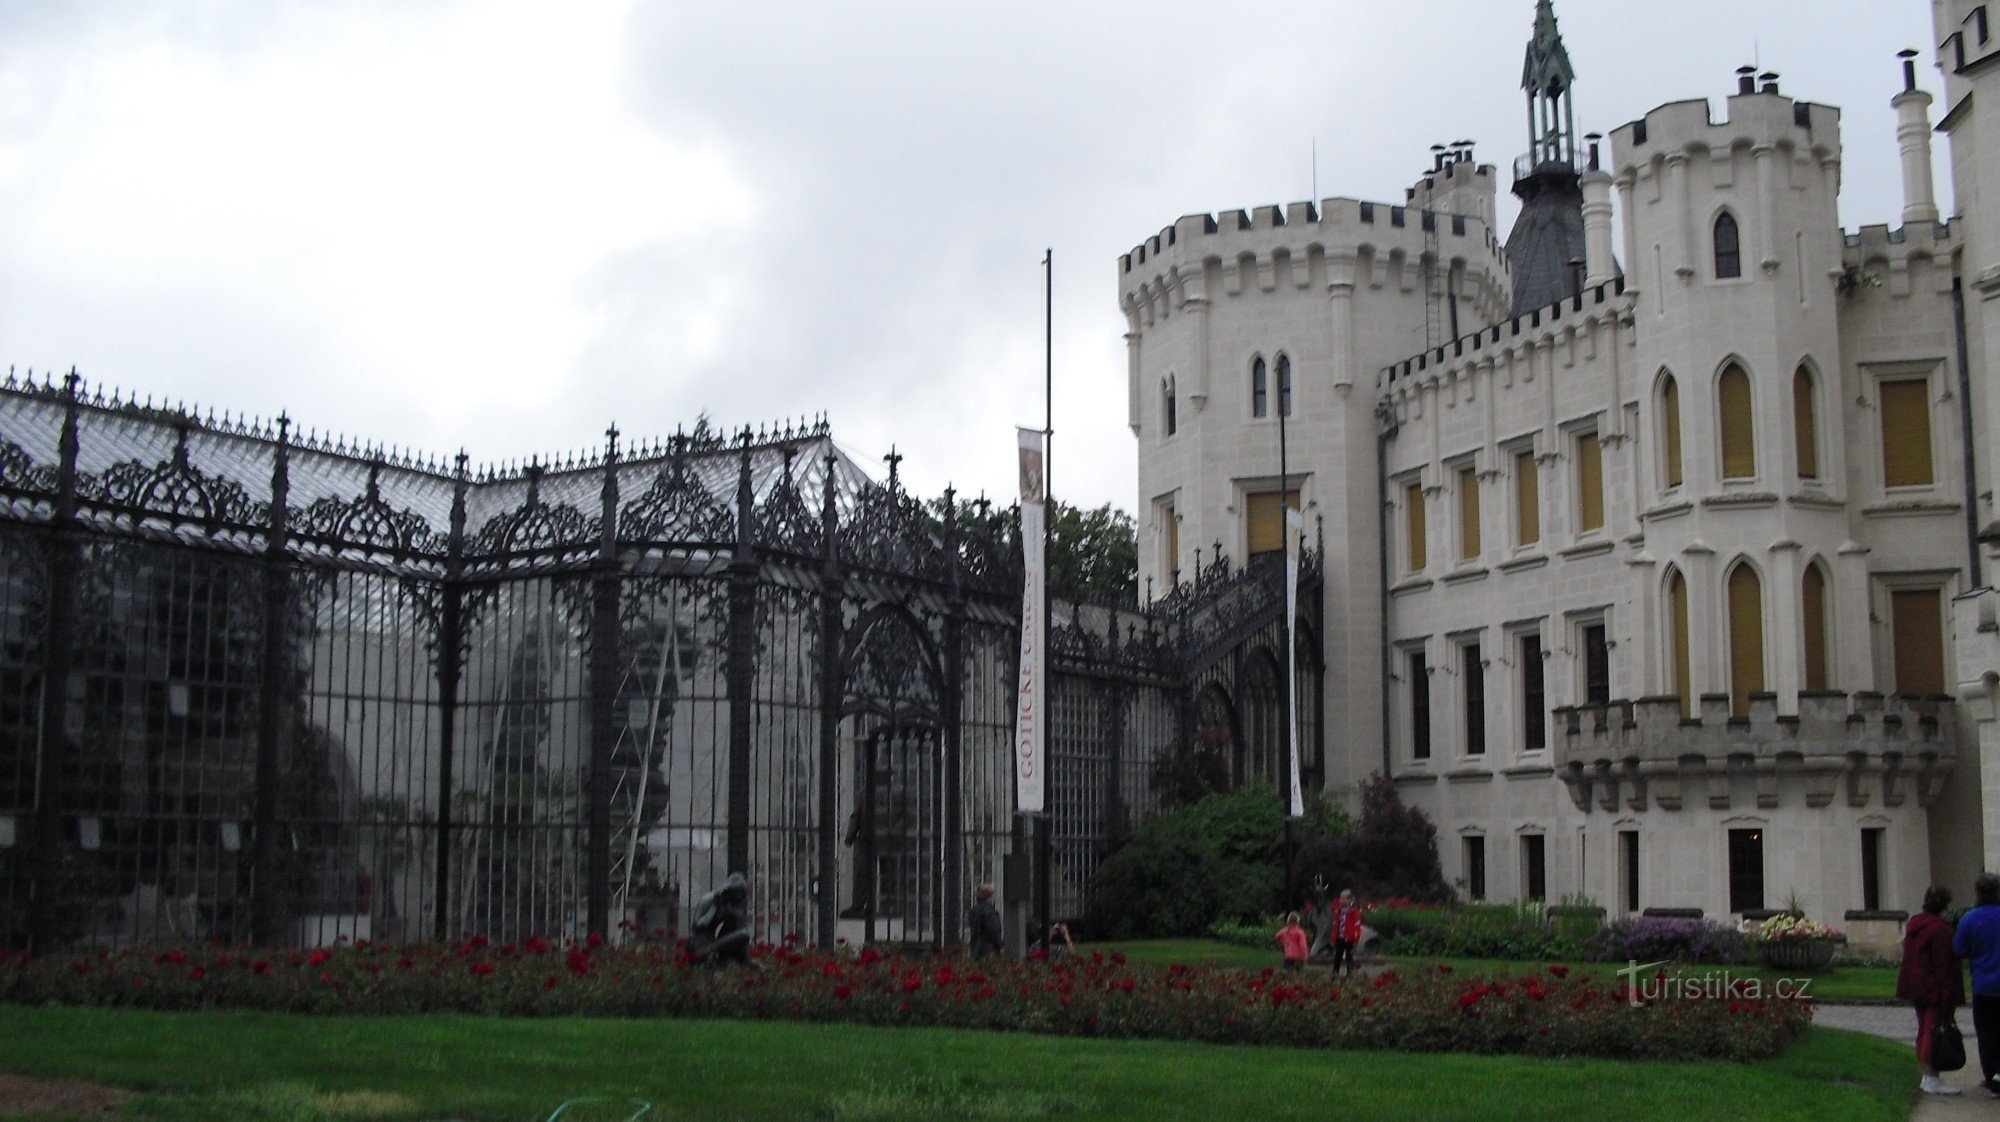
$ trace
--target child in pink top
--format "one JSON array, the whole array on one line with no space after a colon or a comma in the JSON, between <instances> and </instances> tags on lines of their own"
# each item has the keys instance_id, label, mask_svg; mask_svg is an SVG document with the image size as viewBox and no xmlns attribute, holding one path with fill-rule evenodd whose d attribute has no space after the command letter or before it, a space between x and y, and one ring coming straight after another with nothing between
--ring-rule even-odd
<instances>
[{"instance_id":1,"label":"child in pink top","mask_svg":"<svg viewBox=\"0 0 2000 1122\"><path fill-rule=\"evenodd\" d=\"M1287 970L1300 970L1308 957L1309 947L1307 934L1300 925L1300 915L1294 912L1287 915L1285 925L1276 933L1275 938L1281 949L1284 957L1284 965Z\"/></svg>"}]
</instances>

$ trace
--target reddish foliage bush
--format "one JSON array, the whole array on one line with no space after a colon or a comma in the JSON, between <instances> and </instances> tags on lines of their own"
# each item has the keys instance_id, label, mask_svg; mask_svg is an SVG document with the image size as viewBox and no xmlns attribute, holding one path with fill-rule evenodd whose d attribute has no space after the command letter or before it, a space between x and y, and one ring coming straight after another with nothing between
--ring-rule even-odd
<instances>
[{"instance_id":1,"label":"reddish foliage bush","mask_svg":"<svg viewBox=\"0 0 2000 1122\"><path fill-rule=\"evenodd\" d=\"M457 945L389 948L363 944L301 954L212 946L51 957L0 954L0 1000L189 1010L235 1008L322 1014L474 1013L535 1016L697 1016L1029 1031L1069 1035L1339 1048L1671 1059L1767 1057L1795 1038L1810 1022L1810 1002L1762 997L1744 986L1720 996L1631 1005L1624 989L1553 965L1515 975L1468 976L1442 968L1341 980L1323 974L1136 965L1102 952L1055 963L968 961L942 954L801 951L793 942L753 948L757 970L696 967L684 944L648 942L622 946L529 939L516 949L472 938Z\"/></svg>"}]
</instances>

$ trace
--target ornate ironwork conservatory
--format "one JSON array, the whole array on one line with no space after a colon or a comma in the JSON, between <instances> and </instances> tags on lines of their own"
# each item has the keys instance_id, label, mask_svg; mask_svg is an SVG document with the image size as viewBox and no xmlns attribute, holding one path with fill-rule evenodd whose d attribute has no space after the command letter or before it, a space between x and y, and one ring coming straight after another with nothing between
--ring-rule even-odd
<instances>
[{"instance_id":1,"label":"ornate ironwork conservatory","mask_svg":"<svg viewBox=\"0 0 2000 1122\"><path fill-rule=\"evenodd\" d=\"M735 869L753 881L758 935L939 944L956 940L972 883L1008 879L1015 914L1074 915L1099 856L1152 802L1146 776L1159 752L1195 737L1230 746L1238 779L1279 778L1283 587L1273 572L1216 566L1149 606L1059 604L1055 610L1051 814L1026 828L1015 819L1009 766L1020 578L1015 512L954 500L919 503L895 479L876 484L836 449L824 423L625 445L614 430L594 455L499 469L426 460L301 435L286 422L236 421L90 395L74 377L0 383L0 946L108 945L178 937L286 943L618 932L623 925L684 930L691 903ZM1317 570L1308 556L1299 697L1318 699ZM1316 711L1301 719L1308 787L1316 784L1323 750Z\"/></svg>"}]
</instances>

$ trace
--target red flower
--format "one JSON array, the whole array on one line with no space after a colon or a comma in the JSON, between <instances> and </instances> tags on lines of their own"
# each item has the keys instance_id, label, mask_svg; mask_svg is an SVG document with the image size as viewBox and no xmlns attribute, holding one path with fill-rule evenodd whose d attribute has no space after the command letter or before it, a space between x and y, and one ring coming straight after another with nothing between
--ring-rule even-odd
<instances>
[{"instance_id":1,"label":"red flower","mask_svg":"<svg viewBox=\"0 0 2000 1122\"><path fill-rule=\"evenodd\" d=\"M480 961L471 965L470 969L474 975L485 976L494 973L495 967L493 963L484 961Z\"/></svg>"},{"instance_id":2,"label":"red flower","mask_svg":"<svg viewBox=\"0 0 2000 1122\"><path fill-rule=\"evenodd\" d=\"M592 948L597 948L604 945L604 938L599 932L593 931L588 934L586 941L587 945Z\"/></svg>"},{"instance_id":3,"label":"red flower","mask_svg":"<svg viewBox=\"0 0 2000 1122\"><path fill-rule=\"evenodd\" d=\"M835 987L834 993L837 998L844 1000L850 998L852 994L852 987L844 982Z\"/></svg>"},{"instance_id":4,"label":"red flower","mask_svg":"<svg viewBox=\"0 0 2000 1122\"><path fill-rule=\"evenodd\" d=\"M524 941L523 947L525 951L537 954L545 953L550 949L548 943L539 936L532 936Z\"/></svg>"},{"instance_id":5,"label":"red flower","mask_svg":"<svg viewBox=\"0 0 2000 1122\"><path fill-rule=\"evenodd\" d=\"M269 972L270 964L268 961L259 959L251 963L252 974L263 975Z\"/></svg>"},{"instance_id":6,"label":"red flower","mask_svg":"<svg viewBox=\"0 0 2000 1122\"><path fill-rule=\"evenodd\" d=\"M314 951L306 960L305 965L310 966L318 966L330 960L332 956L331 951L324 949Z\"/></svg>"},{"instance_id":7,"label":"red flower","mask_svg":"<svg viewBox=\"0 0 2000 1122\"><path fill-rule=\"evenodd\" d=\"M542 988L546 990L551 990L557 988L558 984L558 979L553 976L546 978Z\"/></svg>"},{"instance_id":8,"label":"red flower","mask_svg":"<svg viewBox=\"0 0 2000 1122\"><path fill-rule=\"evenodd\" d=\"M1567 977L1570 972L1569 966L1557 964L1548 966L1548 972L1552 975L1558 978L1562 978Z\"/></svg>"}]
</instances>

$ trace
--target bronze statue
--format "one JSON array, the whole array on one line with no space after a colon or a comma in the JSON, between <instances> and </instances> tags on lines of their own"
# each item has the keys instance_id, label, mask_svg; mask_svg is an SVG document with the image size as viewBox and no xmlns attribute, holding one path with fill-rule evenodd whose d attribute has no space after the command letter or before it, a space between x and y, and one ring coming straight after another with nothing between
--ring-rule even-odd
<instances>
[{"instance_id":1,"label":"bronze statue","mask_svg":"<svg viewBox=\"0 0 2000 1122\"><path fill-rule=\"evenodd\" d=\"M748 888L746 878L739 872L731 872L720 887L706 894L699 900L693 922L693 951L698 961L709 964L733 963L750 966L749 949L751 938L747 920Z\"/></svg>"}]
</instances>

